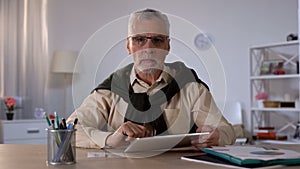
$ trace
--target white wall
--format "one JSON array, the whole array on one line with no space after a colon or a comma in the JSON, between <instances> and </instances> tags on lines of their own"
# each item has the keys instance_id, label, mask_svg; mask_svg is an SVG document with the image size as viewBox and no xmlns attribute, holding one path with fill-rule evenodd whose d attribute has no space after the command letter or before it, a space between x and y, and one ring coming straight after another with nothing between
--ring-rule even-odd
<instances>
[{"instance_id":1,"label":"white wall","mask_svg":"<svg viewBox=\"0 0 300 169\"><path fill-rule=\"evenodd\" d=\"M108 23L114 20L127 15L136 10L149 7L150 8L158 9L168 14L182 18L194 25L200 29L213 35L215 47L223 65L227 85L225 89L227 93L226 103L232 103L238 101L242 102L246 111L248 120L245 126L249 127L250 123L249 106L249 58L248 49L250 45L285 41L286 37L289 33L298 33L297 4L297 0L249 0L245 1L237 0L162 0L153 0L149 1L145 0L112 0L108 1L100 0L49 0L48 5L50 56L54 50L61 49L66 49L81 50L89 38L99 29ZM50 112L55 110L59 112L63 112L63 76L50 74L49 83L48 104L46 108ZM82 95L76 99L82 101L84 95L88 95L94 85L107 76L110 71L115 69L120 61L111 59L112 64L108 64L106 68L100 67L101 70L97 76L98 81L82 87ZM201 66L195 65L194 57L186 56L186 52L177 47L170 51L180 56L199 73L203 72ZM110 54L110 56L116 55L120 53L119 57L126 55L124 43L121 41ZM71 85L67 89L67 106L68 112L72 112L74 108L72 101ZM206 75L199 75L211 85ZM120 27L120 32L126 31L126 27ZM74 106L77 107L79 103L78 100ZM106 44L99 44L100 47ZM212 88L214 96L216 94Z\"/></svg>"}]
</instances>

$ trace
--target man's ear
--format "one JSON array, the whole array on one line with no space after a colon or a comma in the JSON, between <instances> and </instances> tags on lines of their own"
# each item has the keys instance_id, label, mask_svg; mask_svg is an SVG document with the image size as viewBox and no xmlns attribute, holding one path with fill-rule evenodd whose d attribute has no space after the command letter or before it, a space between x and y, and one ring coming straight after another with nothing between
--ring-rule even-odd
<instances>
[{"instance_id":1,"label":"man's ear","mask_svg":"<svg viewBox=\"0 0 300 169\"><path fill-rule=\"evenodd\" d=\"M169 53L170 50L170 39L168 39L168 46L167 49Z\"/></svg>"},{"instance_id":2,"label":"man's ear","mask_svg":"<svg viewBox=\"0 0 300 169\"><path fill-rule=\"evenodd\" d=\"M129 55L131 54L131 49L130 51L129 43L130 43L128 39L127 38L126 44L126 48Z\"/></svg>"}]
</instances>

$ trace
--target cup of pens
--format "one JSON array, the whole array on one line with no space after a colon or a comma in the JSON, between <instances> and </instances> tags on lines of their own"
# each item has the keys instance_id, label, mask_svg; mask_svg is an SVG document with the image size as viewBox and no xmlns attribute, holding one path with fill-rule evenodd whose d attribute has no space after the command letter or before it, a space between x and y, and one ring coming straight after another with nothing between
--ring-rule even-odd
<instances>
[{"instance_id":1,"label":"cup of pens","mask_svg":"<svg viewBox=\"0 0 300 169\"><path fill-rule=\"evenodd\" d=\"M47 140L48 156L47 160L48 164L55 165L68 164L72 164L76 163L76 137L76 131L75 126L77 122L77 120L76 119L76 123L70 124L67 126L55 128L54 122L52 122L53 126L46 129L47 131Z\"/></svg>"}]
</instances>

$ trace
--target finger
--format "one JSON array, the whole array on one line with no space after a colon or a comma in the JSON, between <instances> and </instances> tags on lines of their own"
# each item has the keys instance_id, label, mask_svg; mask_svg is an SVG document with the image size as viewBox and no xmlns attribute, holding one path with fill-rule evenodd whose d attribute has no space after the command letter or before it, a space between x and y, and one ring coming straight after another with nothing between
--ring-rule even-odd
<instances>
[{"instance_id":1,"label":"finger","mask_svg":"<svg viewBox=\"0 0 300 169\"><path fill-rule=\"evenodd\" d=\"M136 133L135 133L137 137L145 137L152 136L152 130L151 130L144 126L139 125L134 127L137 127L135 128L134 128Z\"/></svg>"},{"instance_id":2,"label":"finger","mask_svg":"<svg viewBox=\"0 0 300 169\"><path fill-rule=\"evenodd\" d=\"M202 148L214 146L218 145L219 135L217 128L216 130L214 130L207 135L203 135L198 137L198 138L191 140L191 144L197 149L200 150ZM201 129L200 126L197 130L198 132L201 131L207 131L212 130L212 127L208 126L201 126Z\"/></svg>"},{"instance_id":3,"label":"finger","mask_svg":"<svg viewBox=\"0 0 300 169\"><path fill-rule=\"evenodd\" d=\"M136 126L128 125L124 125L123 128L123 134L127 135L129 137L137 137L137 135L138 131L136 130L139 130L134 127Z\"/></svg>"},{"instance_id":4,"label":"finger","mask_svg":"<svg viewBox=\"0 0 300 169\"><path fill-rule=\"evenodd\" d=\"M203 148L207 148L212 146L212 144L210 143L205 143L201 144L198 144L194 146L197 150L201 150Z\"/></svg>"},{"instance_id":5,"label":"finger","mask_svg":"<svg viewBox=\"0 0 300 169\"><path fill-rule=\"evenodd\" d=\"M136 128L137 126L136 131L140 132L137 134L141 137L145 137L152 136L152 127L148 125L144 124L146 125L140 125L134 124L135 126Z\"/></svg>"},{"instance_id":6,"label":"finger","mask_svg":"<svg viewBox=\"0 0 300 169\"><path fill-rule=\"evenodd\" d=\"M145 133L145 137L149 137L154 135L153 130L146 128Z\"/></svg>"},{"instance_id":7,"label":"finger","mask_svg":"<svg viewBox=\"0 0 300 169\"><path fill-rule=\"evenodd\" d=\"M191 142L194 144L203 143L210 139L211 137L208 135L204 135L206 136L199 136L192 139Z\"/></svg>"},{"instance_id":8,"label":"finger","mask_svg":"<svg viewBox=\"0 0 300 169\"><path fill-rule=\"evenodd\" d=\"M144 126L139 126L142 131L143 138L144 137L146 137L153 136L153 130L151 126L147 125L142 125Z\"/></svg>"},{"instance_id":9,"label":"finger","mask_svg":"<svg viewBox=\"0 0 300 169\"><path fill-rule=\"evenodd\" d=\"M135 138L140 137L144 137L150 134L149 133L149 132L146 127L136 124L135 124L131 122L126 122L123 126L123 130L127 136L128 135L129 137L133 137Z\"/></svg>"},{"instance_id":10,"label":"finger","mask_svg":"<svg viewBox=\"0 0 300 169\"><path fill-rule=\"evenodd\" d=\"M207 125L203 125L203 126L198 127L196 131L197 132L211 132L215 129L211 126Z\"/></svg>"},{"instance_id":11,"label":"finger","mask_svg":"<svg viewBox=\"0 0 300 169\"><path fill-rule=\"evenodd\" d=\"M130 137L128 137L124 140L127 142L131 142L135 140L137 138Z\"/></svg>"},{"instance_id":12,"label":"finger","mask_svg":"<svg viewBox=\"0 0 300 169\"><path fill-rule=\"evenodd\" d=\"M197 150L201 150L203 148L212 147L210 146L215 146L214 142L208 141L205 142L196 144L193 144L193 145Z\"/></svg>"},{"instance_id":13,"label":"finger","mask_svg":"<svg viewBox=\"0 0 300 169\"><path fill-rule=\"evenodd\" d=\"M125 142L126 137L126 135L125 137L122 133L118 132L113 133L112 135L108 136L106 143L108 145L114 147L123 146L121 145L126 145L126 140Z\"/></svg>"}]
</instances>

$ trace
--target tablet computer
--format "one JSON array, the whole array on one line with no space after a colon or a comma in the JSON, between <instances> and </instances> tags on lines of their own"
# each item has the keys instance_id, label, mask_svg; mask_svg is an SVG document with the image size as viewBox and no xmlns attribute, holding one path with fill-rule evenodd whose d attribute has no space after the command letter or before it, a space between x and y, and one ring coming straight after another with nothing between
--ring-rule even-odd
<instances>
[{"instance_id":1,"label":"tablet computer","mask_svg":"<svg viewBox=\"0 0 300 169\"><path fill-rule=\"evenodd\" d=\"M124 150L125 153L136 152L144 152L156 150L168 150L177 147L184 147L191 146L191 142L190 144L192 138L201 136L209 134L209 132L203 132L201 133L180 134L172 135L155 136L151 137L137 138L130 143L128 147Z\"/></svg>"}]
</instances>

